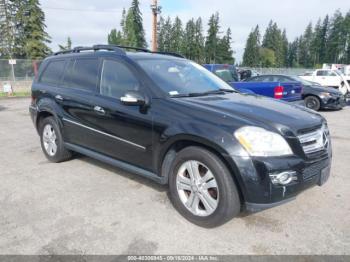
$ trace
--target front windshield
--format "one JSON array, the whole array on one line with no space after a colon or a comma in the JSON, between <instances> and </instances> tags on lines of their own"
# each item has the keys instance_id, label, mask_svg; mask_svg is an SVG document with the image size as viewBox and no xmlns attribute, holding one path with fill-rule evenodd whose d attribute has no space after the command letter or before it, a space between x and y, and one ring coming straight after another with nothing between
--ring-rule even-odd
<instances>
[{"instance_id":1,"label":"front windshield","mask_svg":"<svg viewBox=\"0 0 350 262\"><path fill-rule=\"evenodd\" d=\"M227 82L233 82L237 81L237 77L235 76L234 71L233 71L229 69L218 69L220 70L216 70L215 73L218 76L222 79Z\"/></svg>"},{"instance_id":2,"label":"front windshield","mask_svg":"<svg viewBox=\"0 0 350 262\"><path fill-rule=\"evenodd\" d=\"M213 92L225 89L225 90L234 91L232 87L218 77L213 74L203 67L191 61L176 59L141 59L137 61L138 63L162 90L171 96L187 95L191 94Z\"/></svg>"}]
</instances>

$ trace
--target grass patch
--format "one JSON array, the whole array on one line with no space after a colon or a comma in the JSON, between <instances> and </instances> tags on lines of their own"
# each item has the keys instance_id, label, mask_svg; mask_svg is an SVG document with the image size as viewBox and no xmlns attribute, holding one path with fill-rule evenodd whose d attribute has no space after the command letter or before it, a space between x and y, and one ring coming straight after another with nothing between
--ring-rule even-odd
<instances>
[{"instance_id":1,"label":"grass patch","mask_svg":"<svg viewBox=\"0 0 350 262\"><path fill-rule=\"evenodd\" d=\"M7 93L1 92L0 93L0 98L15 97L29 97L31 96L31 92L29 91L25 91L21 92L14 92L10 97Z\"/></svg>"}]
</instances>

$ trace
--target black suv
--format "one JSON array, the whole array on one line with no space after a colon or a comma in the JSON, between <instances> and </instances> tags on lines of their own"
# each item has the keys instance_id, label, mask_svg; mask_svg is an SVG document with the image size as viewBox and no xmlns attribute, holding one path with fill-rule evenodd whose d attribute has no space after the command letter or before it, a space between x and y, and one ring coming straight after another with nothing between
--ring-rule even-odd
<instances>
[{"instance_id":1,"label":"black suv","mask_svg":"<svg viewBox=\"0 0 350 262\"><path fill-rule=\"evenodd\" d=\"M314 185L321 185L329 178L331 161L331 143L326 121L319 115L307 109L259 96L241 94L219 78L201 66L176 54L154 53L144 49L116 46L99 45L88 48L82 47L52 55L44 60L32 87L31 117L40 136L43 152L51 162L60 162L70 159L74 151L151 179L162 184L168 184L173 205L187 220L204 227L214 227L224 223L244 210L256 211L282 204L295 198L298 193Z\"/></svg>"}]
</instances>

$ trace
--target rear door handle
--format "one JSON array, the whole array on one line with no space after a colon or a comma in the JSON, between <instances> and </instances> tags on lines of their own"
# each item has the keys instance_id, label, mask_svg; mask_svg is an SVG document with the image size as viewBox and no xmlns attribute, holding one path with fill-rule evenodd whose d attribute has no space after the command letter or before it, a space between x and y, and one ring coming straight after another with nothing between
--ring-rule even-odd
<instances>
[{"instance_id":1,"label":"rear door handle","mask_svg":"<svg viewBox=\"0 0 350 262\"><path fill-rule=\"evenodd\" d=\"M57 101L63 101L64 100L62 96L60 95L56 95L55 98Z\"/></svg>"},{"instance_id":2,"label":"rear door handle","mask_svg":"<svg viewBox=\"0 0 350 262\"><path fill-rule=\"evenodd\" d=\"M95 106L94 109L94 111L98 113L99 114L103 114L104 115L105 114L105 110L101 107L99 106Z\"/></svg>"}]
</instances>

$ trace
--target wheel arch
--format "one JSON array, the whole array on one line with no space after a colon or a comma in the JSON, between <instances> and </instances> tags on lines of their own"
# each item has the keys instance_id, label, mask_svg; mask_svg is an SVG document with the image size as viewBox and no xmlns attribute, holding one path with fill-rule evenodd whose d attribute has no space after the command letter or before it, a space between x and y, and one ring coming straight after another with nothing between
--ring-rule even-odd
<instances>
[{"instance_id":1,"label":"wheel arch","mask_svg":"<svg viewBox=\"0 0 350 262\"><path fill-rule=\"evenodd\" d=\"M233 159L229 160L223 156L229 156L229 155L224 148L218 146L210 141L206 139L194 136L187 136L179 136L174 139L165 146L162 151L159 155L157 166L158 173L162 177L165 184L169 183L168 182L171 165L176 156L176 154L185 148L191 146L195 146L203 148L209 151L217 156L223 163L229 171L237 187L240 197L241 203L244 203L244 196L241 183L239 177L239 172L238 168Z\"/></svg>"}]
</instances>

